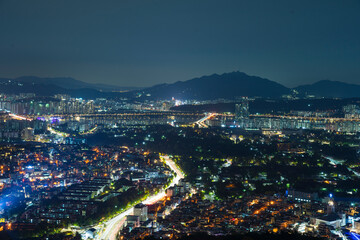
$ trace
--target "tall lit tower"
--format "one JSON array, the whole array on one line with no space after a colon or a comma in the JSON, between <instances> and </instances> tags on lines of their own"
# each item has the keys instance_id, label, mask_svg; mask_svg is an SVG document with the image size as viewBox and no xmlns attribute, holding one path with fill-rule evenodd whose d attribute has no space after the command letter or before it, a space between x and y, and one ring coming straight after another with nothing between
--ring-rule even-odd
<instances>
[{"instance_id":1,"label":"tall lit tower","mask_svg":"<svg viewBox=\"0 0 360 240\"><path fill-rule=\"evenodd\" d=\"M248 98L242 98L241 102L236 104L235 105L235 118L238 122L241 119L250 117L249 116L249 107Z\"/></svg>"},{"instance_id":2,"label":"tall lit tower","mask_svg":"<svg viewBox=\"0 0 360 240\"><path fill-rule=\"evenodd\" d=\"M329 196L330 199L328 203L327 210L327 215L330 215L331 213L335 213L335 203L333 197L333 196L331 193Z\"/></svg>"}]
</instances>

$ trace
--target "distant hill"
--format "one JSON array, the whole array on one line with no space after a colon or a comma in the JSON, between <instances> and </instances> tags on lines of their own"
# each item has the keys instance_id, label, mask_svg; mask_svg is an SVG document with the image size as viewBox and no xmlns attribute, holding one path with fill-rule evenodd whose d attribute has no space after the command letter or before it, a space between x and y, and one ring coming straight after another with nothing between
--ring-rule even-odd
<instances>
[{"instance_id":1,"label":"distant hill","mask_svg":"<svg viewBox=\"0 0 360 240\"><path fill-rule=\"evenodd\" d=\"M37 85L51 85L59 87L65 89L85 89L83 88L91 89L95 89L101 91L109 92L116 91L126 91L139 89L135 87L123 87L111 85L103 84L94 84L85 82L68 77L43 78L32 76L24 76L17 78L13 79L5 78L0 78L0 82L7 82L12 81L24 84Z\"/></svg>"},{"instance_id":2,"label":"distant hill","mask_svg":"<svg viewBox=\"0 0 360 240\"><path fill-rule=\"evenodd\" d=\"M73 97L76 97L88 99L100 98L117 97L123 95L119 92L124 92L136 89L138 88L133 87L122 87L103 84L92 84L84 82L71 78L43 78L30 76L26 76L13 79L9 78L0 78L0 93L12 94L27 93L34 93L39 96L52 96L56 94L67 94Z\"/></svg>"},{"instance_id":3,"label":"distant hill","mask_svg":"<svg viewBox=\"0 0 360 240\"><path fill-rule=\"evenodd\" d=\"M299 93L300 96L313 95L317 97L336 98L349 98L360 97L360 85L346 83L337 81L323 80L312 84L304 85L299 86L295 88Z\"/></svg>"},{"instance_id":4,"label":"distant hill","mask_svg":"<svg viewBox=\"0 0 360 240\"><path fill-rule=\"evenodd\" d=\"M91 88L85 88L69 89L63 88L54 84L41 83L41 82L36 83L31 81L22 81L7 79L0 79L0 93L11 94L30 93L34 93L38 96L53 96L56 94L67 94L73 97L89 99L115 97L121 96L121 93L117 92L107 92L101 91Z\"/></svg>"},{"instance_id":5,"label":"distant hill","mask_svg":"<svg viewBox=\"0 0 360 240\"><path fill-rule=\"evenodd\" d=\"M290 89L280 84L261 77L251 76L241 72L233 72L231 73L225 73L221 75L215 74L192 79L187 81L181 81L171 84L164 84L158 85L138 91L134 91L131 93L146 99L170 99L173 97L177 99L186 99L209 100L222 98L229 99L233 99L240 96L274 98L278 98L285 94L290 94Z\"/></svg>"},{"instance_id":6,"label":"distant hill","mask_svg":"<svg viewBox=\"0 0 360 240\"><path fill-rule=\"evenodd\" d=\"M64 89L58 86L51 84L40 84L28 82L20 82L16 80L10 79L0 79L0 93L10 94L29 93L34 93L41 96L51 96L55 94L60 93L64 94L66 93L66 89Z\"/></svg>"}]
</instances>

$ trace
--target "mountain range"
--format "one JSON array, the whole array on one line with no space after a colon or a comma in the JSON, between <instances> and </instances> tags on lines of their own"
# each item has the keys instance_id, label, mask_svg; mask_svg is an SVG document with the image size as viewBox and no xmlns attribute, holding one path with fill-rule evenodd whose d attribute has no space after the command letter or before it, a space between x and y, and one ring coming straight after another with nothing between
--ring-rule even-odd
<instances>
[{"instance_id":1,"label":"mountain range","mask_svg":"<svg viewBox=\"0 0 360 240\"><path fill-rule=\"evenodd\" d=\"M338 81L323 80L313 83L314 84L302 85L295 88L295 89L299 94L302 97L306 95L314 95L315 97L336 98L351 98L360 97L360 85L355 84L351 84Z\"/></svg>"},{"instance_id":2,"label":"mountain range","mask_svg":"<svg viewBox=\"0 0 360 240\"><path fill-rule=\"evenodd\" d=\"M231 99L237 96L256 96L268 98L276 98L288 93L291 91L282 85L273 81L267 79L254 76L250 76L241 72L234 72L230 73L225 73L221 75L215 74L192 79L187 81L181 81L171 84L164 84L158 85L138 91L134 91L137 93L143 93L142 96L160 99L170 99L173 97L177 99L192 99L203 100L223 98L229 98Z\"/></svg>"},{"instance_id":3,"label":"mountain range","mask_svg":"<svg viewBox=\"0 0 360 240\"><path fill-rule=\"evenodd\" d=\"M161 99L170 99L173 97L177 99L188 99L209 100L221 98L228 99L232 99L243 96L251 97L272 98L279 98L285 95L291 95L299 97L313 96L319 98L349 98L360 97L360 85L344 83L344 82L325 80L319 81L312 84L303 85L293 88L288 88L276 82L263 78L255 76L250 76L242 72L232 72L230 73L225 73L221 75L215 74L192 79L187 81L181 81L171 84L164 84L158 85L148 88L130 92L128 93L134 93L144 98Z\"/></svg>"},{"instance_id":4,"label":"mountain range","mask_svg":"<svg viewBox=\"0 0 360 240\"><path fill-rule=\"evenodd\" d=\"M279 98L285 95L294 95L295 92L299 97L304 97L310 95L317 97L336 98L345 98L360 97L360 85L346 83L337 81L323 80L312 84L302 85L292 89L284 86L274 81L264 78L248 75L242 72L230 72L232 73L216 74L192 79L185 81L180 81L170 84L162 84L147 88L140 89L133 87L122 87L103 84L94 84L88 83L71 78L42 78L29 76L12 79L6 78L0 78L0 93L12 94L25 93L34 93L40 96L50 96L56 94L68 94L74 97L90 98L107 97L124 97L142 100L171 99L171 98L180 99L212 100L221 98L226 99L234 99L241 96L268 98Z\"/></svg>"}]
</instances>

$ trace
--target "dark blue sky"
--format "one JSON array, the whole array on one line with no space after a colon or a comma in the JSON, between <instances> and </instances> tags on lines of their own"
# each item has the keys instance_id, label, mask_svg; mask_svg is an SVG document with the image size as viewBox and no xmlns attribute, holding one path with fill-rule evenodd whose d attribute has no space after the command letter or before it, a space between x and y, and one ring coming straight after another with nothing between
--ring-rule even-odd
<instances>
[{"instance_id":1,"label":"dark blue sky","mask_svg":"<svg viewBox=\"0 0 360 240\"><path fill-rule=\"evenodd\" d=\"M241 71L273 80L290 87L300 84L326 79L356 83L360 84L360 0L233 0L177 0L152 1L148 0L51 0L0 0L0 77L16 77L25 75L46 76L70 76L84 81L107 83L125 86L148 86L164 82L168 83L214 73Z\"/></svg>"}]
</instances>

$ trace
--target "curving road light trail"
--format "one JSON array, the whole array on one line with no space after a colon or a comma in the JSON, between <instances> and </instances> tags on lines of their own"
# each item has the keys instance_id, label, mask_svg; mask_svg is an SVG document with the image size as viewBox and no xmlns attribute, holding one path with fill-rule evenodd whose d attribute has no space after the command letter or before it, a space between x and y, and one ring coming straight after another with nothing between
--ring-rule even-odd
<instances>
[{"instance_id":1,"label":"curving road light trail","mask_svg":"<svg viewBox=\"0 0 360 240\"><path fill-rule=\"evenodd\" d=\"M111 219L105 222L101 225L96 226L100 231L96 239L101 240L115 240L118 232L120 231L124 224L127 216L133 213L133 207ZM184 178L184 176L182 172L177 166L173 160L171 160L169 156L165 155L160 157L170 169L176 173L176 176L173 178L171 183L168 188L178 184L180 180ZM141 203L145 204L151 204L155 203L165 197L165 190L163 190L154 196L150 196Z\"/></svg>"},{"instance_id":2,"label":"curving road light trail","mask_svg":"<svg viewBox=\"0 0 360 240\"><path fill-rule=\"evenodd\" d=\"M205 124L205 121L208 120L217 115L217 113L209 113L209 114L200 119L193 124L196 125L196 123L199 127L204 128L208 128L208 125Z\"/></svg>"}]
</instances>

